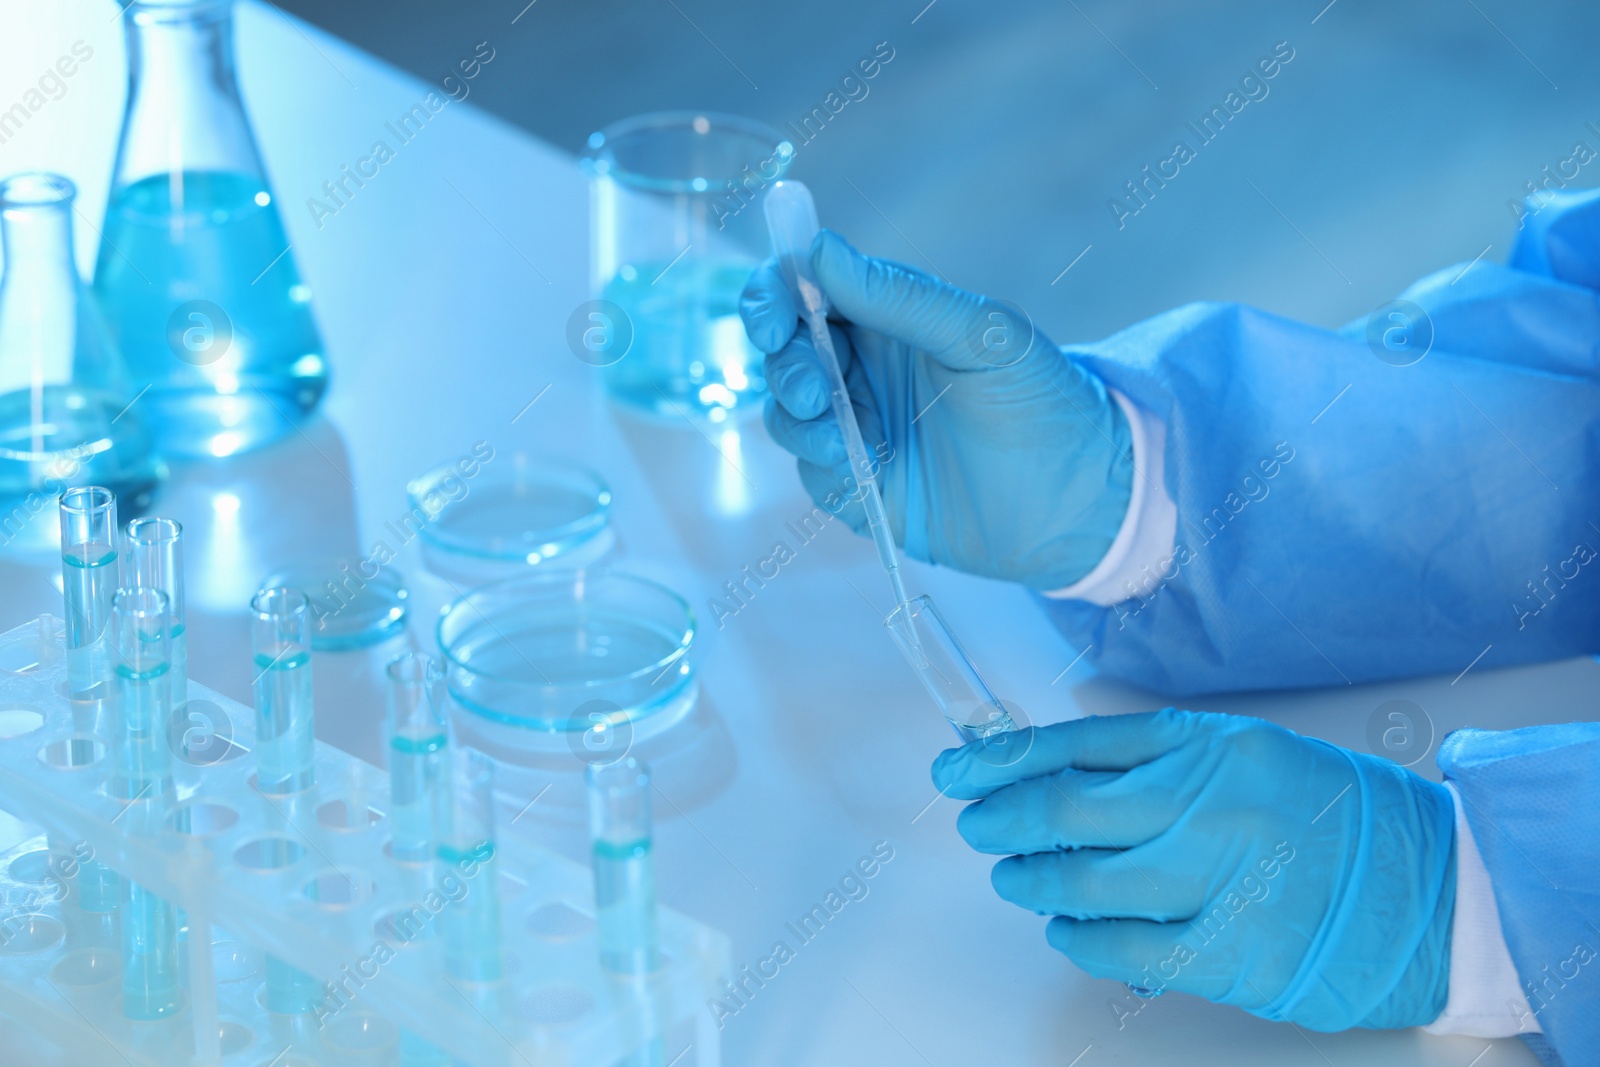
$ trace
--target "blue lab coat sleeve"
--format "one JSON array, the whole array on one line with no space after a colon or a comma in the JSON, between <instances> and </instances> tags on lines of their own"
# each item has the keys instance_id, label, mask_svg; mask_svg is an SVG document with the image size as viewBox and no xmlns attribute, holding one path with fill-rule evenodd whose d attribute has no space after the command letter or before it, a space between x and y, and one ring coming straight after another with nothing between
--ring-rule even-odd
<instances>
[{"instance_id":1,"label":"blue lab coat sleeve","mask_svg":"<svg viewBox=\"0 0 1600 1067\"><path fill-rule=\"evenodd\" d=\"M1474 839L1489 874L1505 940L1533 1014L1544 1033L1528 1041L1547 1063L1563 1062L1570 1067L1595 1062L1600 1053L1600 802L1600 723L1576 723L1496 732L1468 729L1452 732L1441 745L1437 762L1448 779L1454 781Z\"/></svg>"},{"instance_id":2,"label":"blue lab coat sleeve","mask_svg":"<svg viewBox=\"0 0 1600 1067\"><path fill-rule=\"evenodd\" d=\"M1155 317L1096 344L1068 348L1108 383L1166 424L1165 488L1178 509L1175 548L1126 585L1130 597L1107 608L1079 600L1045 600L1047 612L1102 671L1170 694L1334 684L1547 660L1600 650L1600 190L1551 199L1525 220L1508 263L1461 264L1418 281L1400 298L1423 310L1409 330L1384 309L1376 334L1395 325L1411 354L1371 341L1366 318L1338 331L1315 328L1238 304L1195 304Z\"/></svg>"}]
</instances>

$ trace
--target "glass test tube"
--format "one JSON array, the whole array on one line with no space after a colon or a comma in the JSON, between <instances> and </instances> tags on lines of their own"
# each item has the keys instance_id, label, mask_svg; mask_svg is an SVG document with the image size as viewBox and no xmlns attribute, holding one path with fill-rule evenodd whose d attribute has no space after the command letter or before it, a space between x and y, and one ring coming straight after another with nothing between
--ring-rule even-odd
<instances>
[{"instance_id":1,"label":"glass test tube","mask_svg":"<svg viewBox=\"0 0 1600 1067\"><path fill-rule=\"evenodd\" d=\"M270 1012L283 1015L300 1015L314 1012L325 996L323 988L314 977L267 953L265 957L266 1006Z\"/></svg>"},{"instance_id":2,"label":"glass test tube","mask_svg":"<svg viewBox=\"0 0 1600 1067\"><path fill-rule=\"evenodd\" d=\"M489 983L502 977L501 941L493 812L493 763L476 750L450 750L449 780L439 792L437 823L439 834L437 884L450 901L439 915L447 964L453 978ZM464 887L464 892L451 889L452 879Z\"/></svg>"},{"instance_id":3,"label":"glass test tube","mask_svg":"<svg viewBox=\"0 0 1600 1067\"><path fill-rule=\"evenodd\" d=\"M263 793L284 794L302 791L314 784L314 737L309 604L302 591L281 587L259 591L250 604L254 616L252 629L257 769L257 784Z\"/></svg>"},{"instance_id":4,"label":"glass test tube","mask_svg":"<svg viewBox=\"0 0 1600 1067\"><path fill-rule=\"evenodd\" d=\"M608 764L590 764L586 776L592 845L598 932L602 966L609 972L632 975L644 974L657 967L656 900L653 865L649 773L647 767L630 757Z\"/></svg>"},{"instance_id":5,"label":"glass test tube","mask_svg":"<svg viewBox=\"0 0 1600 1067\"><path fill-rule=\"evenodd\" d=\"M390 662L386 671L389 682L389 701L386 728L391 789L392 857L403 862L424 862L432 855L435 839L433 822L438 792L445 777L448 739L443 669L434 657L407 651Z\"/></svg>"},{"instance_id":6,"label":"glass test tube","mask_svg":"<svg viewBox=\"0 0 1600 1067\"><path fill-rule=\"evenodd\" d=\"M963 741L968 742L1018 728L1015 722L981 677L929 597L923 594L896 608L885 620L885 626L929 693Z\"/></svg>"},{"instance_id":7,"label":"glass test tube","mask_svg":"<svg viewBox=\"0 0 1600 1067\"><path fill-rule=\"evenodd\" d=\"M136 518L128 523L125 542L126 552L124 585L159 589L167 595L169 614L169 685L172 691L171 706L175 711L187 701L187 650L185 594L182 558L182 526L175 520L157 517Z\"/></svg>"},{"instance_id":8,"label":"glass test tube","mask_svg":"<svg viewBox=\"0 0 1600 1067\"><path fill-rule=\"evenodd\" d=\"M167 735L171 711L168 657L170 618L167 595L156 588L121 589L112 600L112 639L116 652L116 698L112 717L114 760L112 791L128 801L124 831L131 834L153 833L160 822L162 803L172 781ZM177 914L171 904L132 880L125 880L121 904L123 1013L130 1019L145 1020L166 1017L180 1007L180 958Z\"/></svg>"},{"instance_id":9,"label":"glass test tube","mask_svg":"<svg viewBox=\"0 0 1600 1067\"><path fill-rule=\"evenodd\" d=\"M169 600L159 589L135 588L118 591L113 600L112 640L116 650L116 687L112 724L113 770L110 790L127 801L160 794L171 783L171 755L168 743L171 709L169 642L170 623Z\"/></svg>"},{"instance_id":10,"label":"glass test tube","mask_svg":"<svg viewBox=\"0 0 1600 1067\"><path fill-rule=\"evenodd\" d=\"M67 678L70 695L75 700L96 699L105 695L114 669L107 632L111 614L111 602L117 586L116 549L116 501L113 492L98 485L65 489L59 500L59 512L64 606L66 617Z\"/></svg>"},{"instance_id":11,"label":"glass test tube","mask_svg":"<svg viewBox=\"0 0 1600 1067\"><path fill-rule=\"evenodd\" d=\"M176 1012L181 1005L180 984L180 955L178 941L178 918L172 904L129 879L125 884L122 912L122 982L124 1015L130 1019L145 1020L161 1018ZM141 800L140 805L158 803L151 800Z\"/></svg>"}]
</instances>

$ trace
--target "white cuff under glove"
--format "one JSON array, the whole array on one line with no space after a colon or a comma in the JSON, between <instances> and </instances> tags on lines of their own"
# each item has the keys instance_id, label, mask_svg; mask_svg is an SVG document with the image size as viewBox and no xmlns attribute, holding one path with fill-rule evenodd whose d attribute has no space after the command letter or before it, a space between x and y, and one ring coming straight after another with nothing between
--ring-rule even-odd
<instances>
[{"instance_id":1,"label":"white cuff under glove","mask_svg":"<svg viewBox=\"0 0 1600 1067\"><path fill-rule=\"evenodd\" d=\"M1458 791L1447 781L1454 802L1457 837L1457 883L1447 1004L1439 1017L1423 1029L1432 1033L1497 1038L1542 1032L1505 943L1490 880L1465 817ZM1081 600L1107 607L1158 588L1164 568L1170 567L1175 548L1176 508L1164 485L1165 423L1115 390L1109 390L1129 423L1135 472L1128 509L1114 541L1098 565L1075 584L1044 594L1052 598Z\"/></svg>"},{"instance_id":2,"label":"white cuff under glove","mask_svg":"<svg viewBox=\"0 0 1600 1067\"><path fill-rule=\"evenodd\" d=\"M1162 566L1169 565L1174 549L1176 526L1176 507L1164 488L1164 462L1166 423L1138 407L1116 390L1108 390L1122 411L1129 426L1133 454L1134 474L1128 508L1114 541L1101 561L1085 577L1065 588L1043 594L1051 598L1082 600L1106 607L1132 597L1159 584Z\"/></svg>"},{"instance_id":3,"label":"white cuff under glove","mask_svg":"<svg viewBox=\"0 0 1600 1067\"><path fill-rule=\"evenodd\" d=\"M1492 886L1464 813L1461 798L1453 783L1445 783L1455 803L1457 854L1457 886L1453 921L1448 1000L1442 1015L1423 1029L1436 1034L1461 1034L1484 1038L1496 1038L1543 1032L1525 994L1504 939Z\"/></svg>"}]
</instances>

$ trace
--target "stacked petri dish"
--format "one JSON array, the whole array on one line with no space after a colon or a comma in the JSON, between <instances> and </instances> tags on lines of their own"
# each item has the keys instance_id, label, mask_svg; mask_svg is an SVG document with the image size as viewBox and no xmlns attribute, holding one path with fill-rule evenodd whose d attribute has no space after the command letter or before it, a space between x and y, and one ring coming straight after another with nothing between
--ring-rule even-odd
<instances>
[{"instance_id":1,"label":"stacked petri dish","mask_svg":"<svg viewBox=\"0 0 1600 1067\"><path fill-rule=\"evenodd\" d=\"M483 742L500 751L572 752L591 763L678 723L693 705L698 691L689 659L696 623L685 599L659 583L613 566L616 537L611 524L612 492L603 478L579 464L512 453L481 466L470 479L455 465L445 465L411 480L408 492L426 570L450 589L454 598L441 612L435 637L446 666L448 691L473 744Z\"/></svg>"}]
</instances>

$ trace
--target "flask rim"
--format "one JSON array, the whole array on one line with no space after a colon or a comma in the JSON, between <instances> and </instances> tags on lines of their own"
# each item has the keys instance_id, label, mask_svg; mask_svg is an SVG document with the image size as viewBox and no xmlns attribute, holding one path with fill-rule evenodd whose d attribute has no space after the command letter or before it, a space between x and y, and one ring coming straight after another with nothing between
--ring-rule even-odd
<instances>
[{"instance_id":1,"label":"flask rim","mask_svg":"<svg viewBox=\"0 0 1600 1067\"><path fill-rule=\"evenodd\" d=\"M70 205L75 198L77 191L73 182L64 176L45 171L32 171L11 175L0 181L0 210L62 206Z\"/></svg>"}]
</instances>

